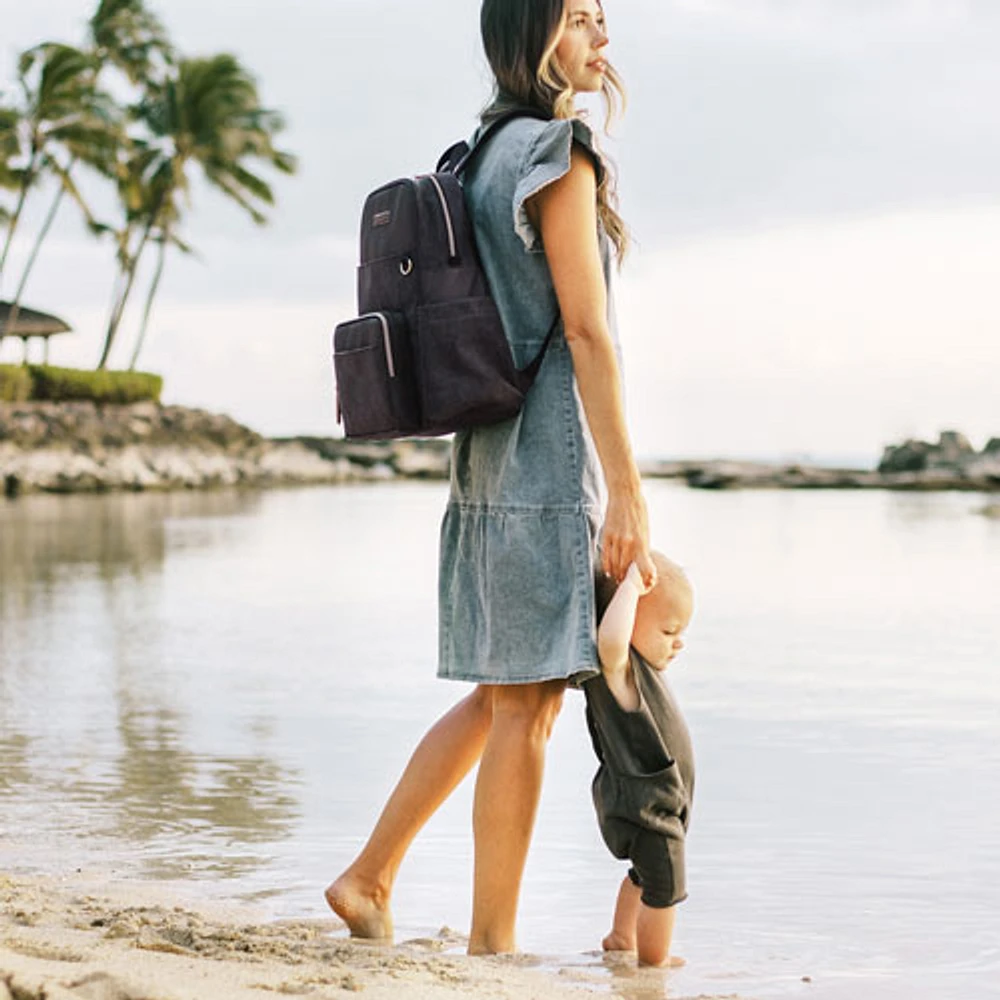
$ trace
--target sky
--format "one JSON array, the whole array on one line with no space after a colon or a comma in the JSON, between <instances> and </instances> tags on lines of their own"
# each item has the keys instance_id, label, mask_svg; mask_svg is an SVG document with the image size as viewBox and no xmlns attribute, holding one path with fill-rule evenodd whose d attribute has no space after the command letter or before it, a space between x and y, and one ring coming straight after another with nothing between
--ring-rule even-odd
<instances>
[{"instance_id":1,"label":"sky","mask_svg":"<svg viewBox=\"0 0 1000 1000\"><path fill-rule=\"evenodd\" d=\"M979 446L1000 433L1000 70L1000 2L982 0L606 0L612 58L629 87L629 107L604 144L618 166L622 209L636 244L614 286L624 357L629 422L637 453L645 457L763 456L874 461L886 443L955 427ZM141 366L165 375L164 401L225 411L267 434L336 434L329 348L334 323L353 315L358 218L366 192L391 178L430 170L442 149L470 132L491 85L478 36L478 4L468 0L289 0L232 5L218 0L152 0L185 55L233 51L258 75L264 102L288 118L281 144L302 159L298 176L274 178L278 203L269 226L258 229L219 194L196 184L184 233L198 256L169 259ZM88 237L77 214L67 206L40 258L25 303L66 317L76 332L53 340L51 362L89 367L97 362L113 275L112 248ZM91 0L38 0L6 10L0 32L0 89L11 83L17 52L45 38L80 42ZM32 203L8 273L16 275L51 193L43 190ZM141 295L128 315L112 363L126 365L141 310ZM0 348L0 362L20 359L20 344Z\"/></svg>"}]
</instances>

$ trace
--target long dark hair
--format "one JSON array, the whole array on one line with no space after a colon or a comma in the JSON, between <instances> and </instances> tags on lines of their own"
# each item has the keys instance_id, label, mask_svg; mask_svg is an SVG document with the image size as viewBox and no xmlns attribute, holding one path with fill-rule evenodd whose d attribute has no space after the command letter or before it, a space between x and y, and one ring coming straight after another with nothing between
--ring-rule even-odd
<instances>
[{"instance_id":1,"label":"long dark hair","mask_svg":"<svg viewBox=\"0 0 1000 1000\"><path fill-rule=\"evenodd\" d=\"M565 0L483 0L480 22L484 50L494 77L494 97L481 116L485 122L508 109L521 106L537 109L556 118L575 117L574 92L560 70L555 54L565 24ZM603 156L597 191L597 215L614 246L620 263L628 248L629 236L627 227L617 211L616 178L607 157ZM609 64L601 87L606 109L605 128L625 103L625 88L618 73Z\"/></svg>"}]
</instances>

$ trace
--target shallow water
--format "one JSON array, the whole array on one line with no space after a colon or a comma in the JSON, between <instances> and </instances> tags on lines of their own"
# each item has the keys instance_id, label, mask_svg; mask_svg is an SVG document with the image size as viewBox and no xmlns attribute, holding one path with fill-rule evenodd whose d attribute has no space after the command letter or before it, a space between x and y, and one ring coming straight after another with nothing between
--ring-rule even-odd
<instances>
[{"instance_id":1,"label":"shallow water","mask_svg":"<svg viewBox=\"0 0 1000 1000\"><path fill-rule=\"evenodd\" d=\"M0 504L0 865L14 871L96 870L117 876L178 880L204 895L256 899L277 915L322 915L320 890L360 845L410 750L434 716L467 688L434 680L436 542L445 489L436 484L168 496L32 497ZM972 496L762 492L709 494L647 484L654 540L689 567L699 603L686 650L670 675L691 724L698 758L697 798L689 844L689 898L679 913L676 948L690 964L668 978L670 997L705 993L826 998L990 997L1000 994L1000 849L995 833L1000 774L1000 524L971 513L983 500ZM595 955L622 871L601 845L588 799L593 763L578 694L570 693L553 739L543 800L522 898L522 947L632 1000L664 996L663 974L610 973ZM471 789L468 781L423 831L401 873L395 908L401 938L468 924L471 865Z\"/></svg>"}]
</instances>

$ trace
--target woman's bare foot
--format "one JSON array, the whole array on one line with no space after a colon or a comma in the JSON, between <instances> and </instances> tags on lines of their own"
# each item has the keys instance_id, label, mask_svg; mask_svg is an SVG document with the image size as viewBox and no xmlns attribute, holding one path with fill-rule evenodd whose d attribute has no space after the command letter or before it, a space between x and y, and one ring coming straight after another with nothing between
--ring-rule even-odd
<instances>
[{"instance_id":1,"label":"woman's bare foot","mask_svg":"<svg viewBox=\"0 0 1000 1000\"><path fill-rule=\"evenodd\" d=\"M630 940L623 934L617 930L613 930L602 940L602 947L604 951L621 951L630 952L636 950L636 943L634 938Z\"/></svg>"},{"instance_id":2,"label":"woman's bare foot","mask_svg":"<svg viewBox=\"0 0 1000 1000\"><path fill-rule=\"evenodd\" d=\"M377 899L375 893L368 891L347 871L325 889L325 897L329 906L347 925L352 937L379 940L391 940L393 936L393 924L391 912L387 903Z\"/></svg>"}]
</instances>

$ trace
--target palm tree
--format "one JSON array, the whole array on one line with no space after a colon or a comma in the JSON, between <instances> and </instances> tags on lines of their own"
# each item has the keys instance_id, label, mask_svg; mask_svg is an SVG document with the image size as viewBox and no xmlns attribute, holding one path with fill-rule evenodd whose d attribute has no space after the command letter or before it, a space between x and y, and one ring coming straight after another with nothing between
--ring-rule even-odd
<instances>
[{"instance_id":1,"label":"palm tree","mask_svg":"<svg viewBox=\"0 0 1000 1000\"><path fill-rule=\"evenodd\" d=\"M95 87L102 70L109 65L118 69L131 84L142 87L160 75L172 60L172 50L164 28L158 18L145 8L143 0L101 0L89 23L89 55L92 61L92 81ZM42 245L47 237L66 193L74 193L71 178L80 156L75 151L61 175L58 189L24 267L8 321L8 329L17 316L22 296ZM103 174L110 174L118 143L125 143L125 135L120 133L117 137L108 136L109 142L100 149L101 161L99 168ZM89 165L94 166L93 155L83 157Z\"/></svg>"},{"instance_id":2,"label":"palm tree","mask_svg":"<svg viewBox=\"0 0 1000 1000\"><path fill-rule=\"evenodd\" d=\"M21 116L15 108L0 105L0 190L17 190L20 185L20 173L13 164L18 159L20 152L19 125Z\"/></svg>"},{"instance_id":3,"label":"palm tree","mask_svg":"<svg viewBox=\"0 0 1000 1000\"><path fill-rule=\"evenodd\" d=\"M121 139L120 116L112 99L96 87L95 59L87 53L67 45L44 43L22 54L18 69L23 107L19 109L13 130L24 166L16 172L17 200L7 224L7 233L0 259L0 278L30 191L44 176L55 176L62 190L70 195L90 220L90 213L73 180L68 165L81 161L107 173ZM37 240L14 298L4 333L13 326L17 318L21 295L40 246ZM43 235L47 233L54 217L54 208L43 225ZM9 126L14 119L8 114L6 120Z\"/></svg>"},{"instance_id":4,"label":"palm tree","mask_svg":"<svg viewBox=\"0 0 1000 1000\"><path fill-rule=\"evenodd\" d=\"M132 84L144 87L153 80L161 78L173 60L173 50L165 29L159 19L145 7L144 0L99 0L97 9L89 21L90 51L102 65L109 64L121 71Z\"/></svg>"},{"instance_id":5,"label":"palm tree","mask_svg":"<svg viewBox=\"0 0 1000 1000\"><path fill-rule=\"evenodd\" d=\"M209 184L240 205L258 225L267 222L266 209L275 203L270 185L249 168L259 162L289 175L297 169L293 155L274 148L274 138L285 126L280 114L261 107L256 81L233 55L222 54L206 58L184 59L162 83L151 87L135 111L148 135L137 143L139 155L126 176L133 193L125 211L137 212L144 222L126 218L125 240L119 242L119 292L112 306L99 368L105 367L145 249L154 236L164 254L169 245L179 245L175 233L189 195L192 169L197 168ZM162 256L145 303L146 322L162 275ZM132 235L138 241L131 249Z\"/></svg>"},{"instance_id":6,"label":"palm tree","mask_svg":"<svg viewBox=\"0 0 1000 1000\"><path fill-rule=\"evenodd\" d=\"M18 145L27 164L19 171L18 195L0 260L1 274L30 190L47 171L60 175L63 171L54 152L60 145L77 155L91 153L93 145L103 143L107 139L108 125L114 118L114 106L108 97L97 90L93 81L94 64L91 56L70 46L46 43L21 54L17 75L23 101L15 128L19 134Z\"/></svg>"},{"instance_id":7,"label":"palm tree","mask_svg":"<svg viewBox=\"0 0 1000 1000\"><path fill-rule=\"evenodd\" d=\"M20 172L15 165L20 153L19 128L20 116L15 108L0 106L0 192L18 190L21 182ZM7 206L0 202L0 226L5 227L10 223L11 213Z\"/></svg>"},{"instance_id":8,"label":"palm tree","mask_svg":"<svg viewBox=\"0 0 1000 1000\"><path fill-rule=\"evenodd\" d=\"M108 328L111 332L107 338L98 368L104 366L135 281L139 260L150 240L167 242L162 229L155 235L161 214L166 217L165 205L173 212L174 206L168 195L171 183L170 164L158 150L145 141L137 140L132 143L129 156L118 166L118 194L125 218L120 229L95 224L94 231L111 233L115 240L118 268L112 295Z\"/></svg>"}]
</instances>

